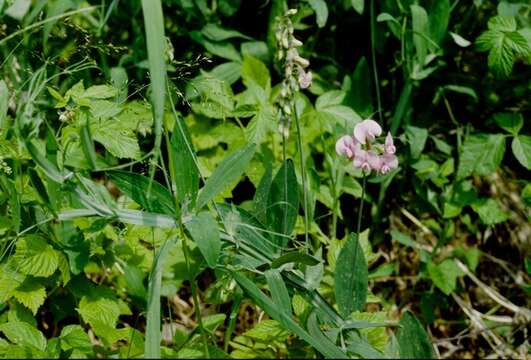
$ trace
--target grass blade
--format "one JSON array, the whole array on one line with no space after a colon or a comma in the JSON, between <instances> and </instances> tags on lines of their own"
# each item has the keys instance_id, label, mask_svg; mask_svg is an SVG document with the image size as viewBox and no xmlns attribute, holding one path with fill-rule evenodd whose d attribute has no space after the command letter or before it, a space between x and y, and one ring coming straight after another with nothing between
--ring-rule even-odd
<instances>
[{"instance_id":1,"label":"grass blade","mask_svg":"<svg viewBox=\"0 0 531 360\"><path fill-rule=\"evenodd\" d=\"M149 280L147 299L147 319L145 345L144 356L146 358L161 358L160 348L161 336L161 329L160 320L161 314L160 297L162 277L163 262L170 246L174 242L170 241L166 241L159 250L154 260Z\"/></svg>"}]
</instances>

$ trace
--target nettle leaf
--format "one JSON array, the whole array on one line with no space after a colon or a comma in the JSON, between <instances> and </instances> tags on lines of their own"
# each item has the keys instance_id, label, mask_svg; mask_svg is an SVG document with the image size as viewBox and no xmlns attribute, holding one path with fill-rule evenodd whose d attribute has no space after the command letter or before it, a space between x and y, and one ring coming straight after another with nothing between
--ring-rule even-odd
<instances>
[{"instance_id":1,"label":"nettle leaf","mask_svg":"<svg viewBox=\"0 0 531 360\"><path fill-rule=\"evenodd\" d=\"M2 332L10 342L18 345L27 346L33 347L42 351L46 349L47 342L44 336L38 329L31 325L25 322L8 322L0 325L0 332Z\"/></svg>"},{"instance_id":2,"label":"nettle leaf","mask_svg":"<svg viewBox=\"0 0 531 360\"><path fill-rule=\"evenodd\" d=\"M211 214L207 212L201 212L194 217L189 221L184 224L190 233L210 268L215 268L221 251L221 242L217 222Z\"/></svg>"},{"instance_id":3,"label":"nettle leaf","mask_svg":"<svg viewBox=\"0 0 531 360\"><path fill-rule=\"evenodd\" d=\"M121 121L117 118L103 120L91 121L90 128L91 133L94 140L100 143L113 155L119 158L139 159L141 155L140 149L136 135L133 130L124 125L125 121Z\"/></svg>"},{"instance_id":4,"label":"nettle leaf","mask_svg":"<svg viewBox=\"0 0 531 360\"><path fill-rule=\"evenodd\" d=\"M493 116L495 121L498 126L515 136L517 135L523 126L523 117L521 113L511 112L513 113L498 113Z\"/></svg>"},{"instance_id":5,"label":"nettle leaf","mask_svg":"<svg viewBox=\"0 0 531 360\"><path fill-rule=\"evenodd\" d=\"M476 41L476 46L479 51L489 51L488 62L489 68L496 76L501 78L509 76L512 70L515 60L519 57L527 57L531 56L531 46L525 37L521 33L517 31L517 23L515 17L495 16L489 20L488 26L489 30L481 34Z\"/></svg>"},{"instance_id":6,"label":"nettle leaf","mask_svg":"<svg viewBox=\"0 0 531 360\"><path fill-rule=\"evenodd\" d=\"M524 167L529 170L531 167L531 136L519 135L514 137L512 141L511 147L514 155L520 163Z\"/></svg>"},{"instance_id":7,"label":"nettle leaf","mask_svg":"<svg viewBox=\"0 0 531 360\"><path fill-rule=\"evenodd\" d=\"M337 303L341 313L346 317L353 311L362 310L366 303L368 288L368 269L363 250L359 243L356 234L352 233L347 240L340 252L336 262L335 277L335 294Z\"/></svg>"},{"instance_id":8,"label":"nettle leaf","mask_svg":"<svg viewBox=\"0 0 531 360\"><path fill-rule=\"evenodd\" d=\"M490 198L482 198L475 201L471 206L474 211L478 214L482 222L487 225L494 225L506 221L508 218L508 214L503 211L495 200Z\"/></svg>"},{"instance_id":9,"label":"nettle leaf","mask_svg":"<svg viewBox=\"0 0 531 360\"><path fill-rule=\"evenodd\" d=\"M440 263L441 264L436 264L430 261L427 266L430 277L435 285L444 293L448 295L455 290L456 284L456 280L458 276L462 275L462 273L453 259L447 259Z\"/></svg>"},{"instance_id":10,"label":"nettle leaf","mask_svg":"<svg viewBox=\"0 0 531 360\"><path fill-rule=\"evenodd\" d=\"M59 337L61 342L61 348L66 351L72 349L80 350L83 352L92 353L92 345L90 339L88 335L83 328L79 325L68 325L63 328Z\"/></svg>"},{"instance_id":11,"label":"nettle leaf","mask_svg":"<svg viewBox=\"0 0 531 360\"><path fill-rule=\"evenodd\" d=\"M433 358L433 348L429 337L424 328L417 318L410 312L406 311L402 316L399 323L400 328L397 333L397 338L400 349L400 358L424 358L428 359Z\"/></svg>"},{"instance_id":12,"label":"nettle leaf","mask_svg":"<svg viewBox=\"0 0 531 360\"><path fill-rule=\"evenodd\" d=\"M41 237L37 235L20 238L17 242L16 251L13 257L17 267L17 271L26 275L45 277L52 275L58 267L59 263L59 257L58 252Z\"/></svg>"},{"instance_id":13,"label":"nettle leaf","mask_svg":"<svg viewBox=\"0 0 531 360\"><path fill-rule=\"evenodd\" d=\"M489 175L496 171L502 160L505 150L505 136L502 134L477 134L468 136L465 140L459 159L459 164L457 172L457 179L462 179L473 173L483 176Z\"/></svg>"},{"instance_id":14,"label":"nettle leaf","mask_svg":"<svg viewBox=\"0 0 531 360\"><path fill-rule=\"evenodd\" d=\"M36 314L38 309L44 302L46 298L46 291L44 285L39 281L34 278L27 278L24 282L13 291L12 294L17 300L32 311L34 315Z\"/></svg>"}]
</instances>

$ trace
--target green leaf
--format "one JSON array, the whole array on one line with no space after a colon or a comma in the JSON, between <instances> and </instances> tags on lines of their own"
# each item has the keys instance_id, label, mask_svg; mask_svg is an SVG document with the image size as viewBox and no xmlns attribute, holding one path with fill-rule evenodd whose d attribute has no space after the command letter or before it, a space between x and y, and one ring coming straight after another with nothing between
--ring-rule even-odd
<instances>
[{"instance_id":1,"label":"green leaf","mask_svg":"<svg viewBox=\"0 0 531 360\"><path fill-rule=\"evenodd\" d=\"M90 127L90 131L94 140L100 143L113 155L119 158L125 158L138 159L141 155L140 149L136 135L132 129L125 126L124 122L117 118L111 118L106 120L91 121Z\"/></svg>"},{"instance_id":2,"label":"green leaf","mask_svg":"<svg viewBox=\"0 0 531 360\"><path fill-rule=\"evenodd\" d=\"M120 190L145 209L149 211L166 214L171 216L175 214L175 207L173 202L173 198L169 190L156 181L152 181L147 177L132 172L120 171L109 171L107 174ZM149 194L148 189L150 189Z\"/></svg>"},{"instance_id":3,"label":"green leaf","mask_svg":"<svg viewBox=\"0 0 531 360\"><path fill-rule=\"evenodd\" d=\"M430 261L427 266L429 275L433 282L441 291L447 295L449 295L455 290L457 277L461 275L462 273L458 267L453 259L445 259L441 264L436 264Z\"/></svg>"},{"instance_id":4,"label":"green leaf","mask_svg":"<svg viewBox=\"0 0 531 360\"><path fill-rule=\"evenodd\" d=\"M0 129L4 129L7 125L5 121L8 109L9 92L8 91L7 86L4 80L0 80Z\"/></svg>"},{"instance_id":5,"label":"green leaf","mask_svg":"<svg viewBox=\"0 0 531 360\"><path fill-rule=\"evenodd\" d=\"M248 145L241 147L225 158L206 181L204 186L199 194L196 207L200 209L203 207L219 193L238 179L243 173L254 155L255 149L255 144L248 144Z\"/></svg>"},{"instance_id":6,"label":"green leaf","mask_svg":"<svg viewBox=\"0 0 531 360\"><path fill-rule=\"evenodd\" d=\"M400 328L397 333L397 338L400 349L400 358L424 358L426 359L433 358L433 348L429 337L424 328L415 316L407 310L402 316L399 323Z\"/></svg>"},{"instance_id":7,"label":"green leaf","mask_svg":"<svg viewBox=\"0 0 531 360\"><path fill-rule=\"evenodd\" d=\"M268 200L272 182L272 168L271 163L268 163L264 173L256 189L253 200L253 208L255 217L261 221L265 222L268 209L267 208L267 200Z\"/></svg>"},{"instance_id":8,"label":"green leaf","mask_svg":"<svg viewBox=\"0 0 531 360\"><path fill-rule=\"evenodd\" d=\"M38 309L44 302L46 298L46 291L44 285L40 282L33 278L26 278L24 282L13 291L12 294L18 301L31 310L34 315L36 315Z\"/></svg>"},{"instance_id":9,"label":"green leaf","mask_svg":"<svg viewBox=\"0 0 531 360\"><path fill-rule=\"evenodd\" d=\"M80 325L68 325L63 328L59 337L61 342L61 348L66 351L72 349L81 350L79 351L90 353L92 352L92 345L90 339L88 335Z\"/></svg>"},{"instance_id":10,"label":"green leaf","mask_svg":"<svg viewBox=\"0 0 531 360\"><path fill-rule=\"evenodd\" d=\"M166 241L158 251L152 265L149 281L147 296L146 334L144 356L146 358L160 358L161 326L160 327L161 311L160 307L161 301L160 296L162 281L162 275L164 262L170 246L173 242L171 241Z\"/></svg>"},{"instance_id":11,"label":"green leaf","mask_svg":"<svg viewBox=\"0 0 531 360\"><path fill-rule=\"evenodd\" d=\"M502 134L478 134L476 135L471 135L466 138L460 154L457 175L458 180L463 179L474 172L481 176L489 175L496 171L503 158L505 150L505 136Z\"/></svg>"},{"instance_id":12,"label":"green leaf","mask_svg":"<svg viewBox=\"0 0 531 360\"><path fill-rule=\"evenodd\" d=\"M488 22L488 27L490 30L494 30L506 32L511 32L516 31L517 27L517 23L515 18L511 16L495 16L491 18L490 18Z\"/></svg>"},{"instance_id":13,"label":"green leaf","mask_svg":"<svg viewBox=\"0 0 531 360\"><path fill-rule=\"evenodd\" d=\"M190 206L194 207L199 185L199 171L195 163L194 156L194 148L186 124L181 119L177 119L173 131L171 139L171 163L173 175L172 179L175 181L177 196L181 205L186 200L190 202Z\"/></svg>"},{"instance_id":14,"label":"green leaf","mask_svg":"<svg viewBox=\"0 0 531 360\"><path fill-rule=\"evenodd\" d=\"M427 38L429 38L428 31L428 16L425 9L418 5L414 4L410 6L412 15L413 39L414 45L415 45L418 62L421 67L425 64L425 60L428 53L428 46L429 46Z\"/></svg>"},{"instance_id":15,"label":"green leaf","mask_svg":"<svg viewBox=\"0 0 531 360\"><path fill-rule=\"evenodd\" d=\"M310 5L313 9L316 15L316 19L317 23L320 28L324 27L327 21L328 15L328 7L325 1L323 0L307 0Z\"/></svg>"},{"instance_id":16,"label":"green leaf","mask_svg":"<svg viewBox=\"0 0 531 360\"><path fill-rule=\"evenodd\" d=\"M498 113L494 114L494 119L498 126L499 126L514 136L516 136L519 132L523 126L523 118L521 113L511 112L513 113Z\"/></svg>"},{"instance_id":17,"label":"green leaf","mask_svg":"<svg viewBox=\"0 0 531 360\"><path fill-rule=\"evenodd\" d=\"M359 61L353 73L349 91L347 93L346 101L351 105L356 112L364 116L368 116L373 112L372 97L371 93L372 89L370 70L365 57L362 57Z\"/></svg>"},{"instance_id":18,"label":"green leaf","mask_svg":"<svg viewBox=\"0 0 531 360\"><path fill-rule=\"evenodd\" d=\"M481 198L472 204L472 208L479 216L482 222L487 225L494 225L506 221L508 218L508 214L503 211L495 200L490 198Z\"/></svg>"},{"instance_id":19,"label":"green leaf","mask_svg":"<svg viewBox=\"0 0 531 360\"><path fill-rule=\"evenodd\" d=\"M314 115L319 123L320 121L326 129L332 133L334 132L334 128L336 124L345 128L346 132L351 132L356 124L363 119L351 108L343 104L346 94L344 91L334 90L325 93L319 96L316 101Z\"/></svg>"},{"instance_id":20,"label":"green leaf","mask_svg":"<svg viewBox=\"0 0 531 360\"><path fill-rule=\"evenodd\" d=\"M275 259L271 264L271 268L277 268L287 263L304 264L304 265L315 266L321 262L316 258L307 254L297 251L291 251Z\"/></svg>"},{"instance_id":21,"label":"green leaf","mask_svg":"<svg viewBox=\"0 0 531 360\"><path fill-rule=\"evenodd\" d=\"M35 347L40 350L45 351L47 342L43 334L37 329L31 325L25 322L8 322L0 325L0 332L2 332L10 342L18 345Z\"/></svg>"},{"instance_id":22,"label":"green leaf","mask_svg":"<svg viewBox=\"0 0 531 360\"><path fill-rule=\"evenodd\" d=\"M363 14L364 8L364 4L365 0L351 0L352 6L356 12L357 12L361 15Z\"/></svg>"},{"instance_id":23,"label":"green leaf","mask_svg":"<svg viewBox=\"0 0 531 360\"><path fill-rule=\"evenodd\" d=\"M272 182L267 203L268 210L267 215L267 221L268 227L277 233L289 236L287 237L280 235L275 236L275 241L277 245L284 245L288 242L288 238L291 234L295 225L298 212L299 205L298 184L293 163L289 158L284 162L282 166L278 171Z\"/></svg>"},{"instance_id":24,"label":"green leaf","mask_svg":"<svg viewBox=\"0 0 531 360\"><path fill-rule=\"evenodd\" d=\"M235 30L227 29L223 28L216 24L210 23L205 25L201 31L203 35L211 40L216 41L221 41L233 38L251 39L251 38Z\"/></svg>"},{"instance_id":25,"label":"green leaf","mask_svg":"<svg viewBox=\"0 0 531 360\"><path fill-rule=\"evenodd\" d=\"M278 269L270 269L264 273L271 295L273 301L279 310L287 314L291 314L291 303L289 294L286 286Z\"/></svg>"},{"instance_id":26,"label":"green leaf","mask_svg":"<svg viewBox=\"0 0 531 360\"><path fill-rule=\"evenodd\" d=\"M81 96L81 97L95 99L106 99L111 98L117 95L118 91L118 90L111 86L107 85L97 85L89 87L85 90Z\"/></svg>"},{"instance_id":27,"label":"green leaf","mask_svg":"<svg viewBox=\"0 0 531 360\"><path fill-rule=\"evenodd\" d=\"M59 259L58 252L41 237L36 235L21 238L17 241L16 250L13 258L17 266L17 271L26 275L29 275L41 277L47 277L53 274L59 266Z\"/></svg>"},{"instance_id":28,"label":"green leaf","mask_svg":"<svg viewBox=\"0 0 531 360\"><path fill-rule=\"evenodd\" d=\"M164 32L164 21L161 0L142 0L142 9L145 28L150 80L151 82L151 100L153 113L155 141L154 148L158 150L160 147L164 114L164 107L166 96L166 64L165 60L166 48L166 40ZM130 156L132 159L137 157Z\"/></svg>"},{"instance_id":29,"label":"green leaf","mask_svg":"<svg viewBox=\"0 0 531 360\"><path fill-rule=\"evenodd\" d=\"M241 70L241 74L244 84L248 87L250 87L250 82L254 82L262 88L265 89L270 87L270 75L268 70L264 63L254 57L249 55L245 55L244 58Z\"/></svg>"},{"instance_id":30,"label":"green leaf","mask_svg":"<svg viewBox=\"0 0 531 360\"><path fill-rule=\"evenodd\" d=\"M320 339L314 338L307 332L288 314L280 310L273 301L269 298L256 286L254 282L238 272L230 271L231 275L249 296L253 299L255 303L274 319L278 321L286 328L317 349L321 353L326 357L331 358L345 358L346 356L340 349L329 341L324 342Z\"/></svg>"},{"instance_id":31,"label":"green leaf","mask_svg":"<svg viewBox=\"0 0 531 360\"><path fill-rule=\"evenodd\" d=\"M343 316L346 317L353 311L360 311L364 308L367 297L368 289L368 270L366 261L361 247L358 241L356 234L352 233L346 241L341 250L336 262L335 277L335 296L338 307Z\"/></svg>"},{"instance_id":32,"label":"green leaf","mask_svg":"<svg viewBox=\"0 0 531 360\"><path fill-rule=\"evenodd\" d=\"M221 251L221 242L217 223L212 215L208 212L201 212L184 224L190 233L193 239L199 248L209 267L214 268L217 266L217 262Z\"/></svg>"},{"instance_id":33,"label":"green leaf","mask_svg":"<svg viewBox=\"0 0 531 360\"><path fill-rule=\"evenodd\" d=\"M313 339L317 342L321 344L322 347L330 349L334 354L332 358L339 359L348 358L339 347L336 346L322 331L318 322L316 313L315 311L310 314L308 321L308 331ZM323 354L325 358L330 358L330 355Z\"/></svg>"},{"instance_id":34,"label":"green leaf","mask_svg":"<svg viewBox=\"0 0 531 360\"><path fill-rule=\"evenodd\" d=\"M429 30L430 38L438 44L440 44L443 39L445 35L447 30L450 17L450 0L433 0L427 10L429 21Z\"/></svg>"},{"instance_id":35,"label":"green leaf","mask_svg":"<svg viewBox=\"0 0 531 360\"><path fill-rule=\"evenodd\" d=\"M531 167L531 136L522 135L518 135L513 138L511 146L514 155L520 163L524 167L529 170Z\"/></svg>"},{"instance_id":36,"label":"green leaf","mask_svg":"<svg viewBox=\"0 0 531 360\"><path fill-rule=\"evenodd\" d=\"M424 128L414 127L416 126L407 125L405 132L406 136L410 145L411 158L415 159L419 158L425 146L428 136L428 130Z\"/></svg>"}]
</instances>

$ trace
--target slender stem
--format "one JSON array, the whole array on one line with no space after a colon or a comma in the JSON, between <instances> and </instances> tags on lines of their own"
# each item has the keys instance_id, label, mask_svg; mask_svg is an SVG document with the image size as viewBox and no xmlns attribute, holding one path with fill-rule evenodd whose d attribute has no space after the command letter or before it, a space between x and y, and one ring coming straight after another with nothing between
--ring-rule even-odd
<instances>
[{"instance_id":1,"label":"slender stem","mask_svg":"<svg viewBox=\"0 0 531 360\"><path fill-rule=\"evenodd\" d=\"M362 192L360 204L358 213L357 230L357 236L359 240L359 236L361 228L361 222L363 209L365 192L366 184L366 176L364 172L363 174L362 187Z\"/></svg>"},{"instance_id":2,"label":"slender stem","mask_svg":"<svg viewBox=\"0 0 531 360\"><path fill-rule=\"evenodd\" d=\"M282 159L284 170L284 189L283 194L284 198L282 199L284 204L282 233L283 232L285 235L287 228L286 230L287 216L287 203L288 205L287 198L288 187L287 182L287 166L285 166L287 156L286 143L286 135L284 131L282 131Z\"/></svg>"},{"instance_id":3,"label":"slender stem","mask_svg":"<svg viewBox=\"0 0 531 360\"><path fill-rule=\"evenodd\" d=\"M376 0L370 0L370 19L371 41L371 53L373 72L376 93L379 118L381 123L383 123L382 109L378 74L376 65L375 42L376 42L375 37L375 25L374 2Z\"/></svg>"},{"instance_id":4,"label":"slender stem","mask_svg":"<svg viewBox=\"0 0 531 360\"><path fill-rule=\"evenodd\" d=\"M232 306L230 315L229 316L229 322L226 329L224 337L224 351L228 354L228 350L231 336L235 326L240 305L241 305L242 297L241 293L236 293Z\"/></svg>"},{"instance_id":5,"label":"slender stem","mask_svg":"<svg viewBox=\"0 0 531 360\"><path fill-rule=\"evenodd\" d=\"M203 340L204 349L206 357L210 358L208 346L208 340L206 332L205 332L202 320L199 300L197 294L197 286L195 281L195 277L192 279L190 279L190 283L195 313L198 324ZM183 252L185 259L188 274L191 274L189 256L190 258L189 250L187 244L187 239L184 235L182 239Z\"/></svg>"},{"instance_id":6,"label":"slender stem","mask_svg":"<svg viewBox=\"0 0 531 360\"><path fill-rule=\"evenodd\" d=\"M295 106L293 106L293 112L296 124L297 130L297 136L299 152L301 171L303 190L304 215L305 240L305 244L308 248L309 244L309 221L308 216L309 206L307 196L307 190L306 173L304 163L304 158L302 140L302 134L299 119L296 112Z\"/></svg>"}]
</instances>

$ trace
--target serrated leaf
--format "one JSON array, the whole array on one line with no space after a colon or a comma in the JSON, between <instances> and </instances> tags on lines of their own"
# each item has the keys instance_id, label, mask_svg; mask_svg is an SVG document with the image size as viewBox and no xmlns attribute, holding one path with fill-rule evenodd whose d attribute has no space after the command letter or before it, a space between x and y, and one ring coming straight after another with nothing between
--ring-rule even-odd
<instances>
[{"instance_id":1,"label":"serrated leaf","mask_svg":"<svg viewBox=\"0 0 531 360\"><path fill-rule=\"evenodd\" d=\"M59 337L61 342L61 348L64 350L76 349L85 352L91 352L92 346L90 339L88 335L80 325L68 325L63 328Z\"/></svg>"},{"instance_id":2,"label":"serrated leaf","mask_svg":"<svg viewBox=\"0 0 531 360\"><path fill-rule=\"evenodd\" d=\"M488 22L488 28L491 30L495 30L499 31L508 32L516 31L517 27L517 23L515 18L511 16L495 16L491 18L490 18Z\"/></svg>"},{"instance_id":3,"label":"serrated leaf","mask_svg":"<svg viewBox=\"0 0 531 360\"><path fill-rule=\"evenodd\" d=\"M136 159L140 158L141 153L136 134L129 128L123 126L123 121L117 121L119 120L116 118L104 120L91 121L90 128L91 133L94 140L100 143L113 155L119 158L125 158Z\"/></svg>"},{"instance_id":4,"label":"serrated leaf","mask_svg":"<svg viewBox=\"0 0 531 360\"><path fill-rule=\"evenodd\" d=\"M17 265L17 271L27 275L46 277L52 275L58 267L59 263L59 259L58 252L41 237L39 236L28 236L19 239L17 242L17 247L13 258Z\"/></svg>"},{"instance_id":5,"label":"serrated leaf","mask_svg":"<svg viewBox=\"0 0 531 360\"><path fill-rule=\"evenodd\" d=\"M522 135L518 135L513 138L511 146L514 155L520 163L524 167L529 170L531 167L531 136Z\"/></svg>"},{"instance_id":6,"label":"serrated leaf","mask_svg":"<svg viewBox=\"0 0 531 360\"><path fill-rule=\"evenodd\" d=\"M424 328L415 316L407 310L402 316L399 323L400 328L397 333L397 338L400 349L400 358L423 358L428 359L433 358L433 348L429 337Z\"/></svg>"},{"instance_id":7,"label":"serrated leaf","mask_svg":"<svg viewBox=\"0 0 531 360\"><path fill-rule=\"evenodd\" d=\"M459 164L457 172L457 179L463 179L468 176L473 172L483 176L489 175L496 171L503 158L505 150L505 136L502 134L478 134L471 135L466 138L459 157Z\"/></svg>"},{"instance_id":8,"label":"serrated leaf","mask_svg":"<svg viewBox=\"0 0 531 360\"><path fill-rule=\"evenodd\" d=\"M37 329L31 325L25 322L8 322L0 325L0 330L7 338L11 342L18 345L23 345L35 347L37 349L44 351L47 343L46 339L42 333Z\"/></svg>"},{"instance_id":9,"label":"serrated leaf","mask_svg":"<svg viewBox=\"0 0 531 360\"><path fill-rule=\"evenodd\" d=\"M186 228L191 234L192 238L199 248L209 267L214 268L217 266L217 262L221 251L221 242L217 223L212 215L207 212L201 212L185 223Z\"/></svg>"},{"instance_id":10,"label":"serrated leaf","mask_svg":"<svg viewBox=\"0 0 531 360\"><path fill-rule=\"evenodd\" d=\"M44 286L34 278L27 278L24 282L13 291L12 294L18 301L31 310L34 315L36 314L38 309L44 302L46 298L46 291Z\"/></svg>"},{"instance_id":11,"label":"serrated leaf","mask_svg":"<svg viewBox=\"0 0 531 360\"><path fill-rule=\"evenodd\" d=\"M366 261L361 247L357 238L356 234L352 233L345 244L342 248L336 262L335 277L335 291L336 301L341 313L346 317L353 311L362 310L366 303L368 288L368 270Z\"/></svg>"}]
</instances>

